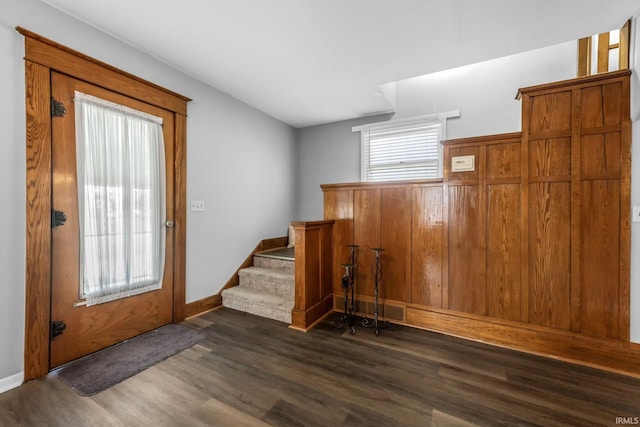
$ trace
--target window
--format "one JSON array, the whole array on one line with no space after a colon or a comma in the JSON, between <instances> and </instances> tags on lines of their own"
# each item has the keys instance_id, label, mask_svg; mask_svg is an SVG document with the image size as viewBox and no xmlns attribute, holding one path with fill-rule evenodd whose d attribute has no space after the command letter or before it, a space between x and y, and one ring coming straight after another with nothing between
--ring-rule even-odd
<instances>
[{"instance_id":1,"label":"window","mask_svg":"<svg viewBox=\"0 0 640 427\"><path fill-rule=\"evenodd\" d=\"M81 274L79 296L86 298L87 306L126 297L161 288L164 268L165 230L165 160L161 118L76 91L74 101L76 105L77 155Z\"/></svg>"},{"instance_id":2,"label":"window","mask_svg":"<svg viewBox=\"0 0 640 427\"><path fill-rule=\"evenodd\" d=\"M442 177L442 149L440 141L446 138L446 119L452 117L459 117L460 111L452 112L370 124L353 128L353 131L361 131L361 181L370 181L416 180Z\"/></svg>"}]
</instances>

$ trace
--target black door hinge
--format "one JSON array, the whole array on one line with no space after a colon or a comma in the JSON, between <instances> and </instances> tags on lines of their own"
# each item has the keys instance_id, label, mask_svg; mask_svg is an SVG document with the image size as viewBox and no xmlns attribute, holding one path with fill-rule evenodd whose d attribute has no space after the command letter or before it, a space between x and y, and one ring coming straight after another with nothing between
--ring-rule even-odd
<instances>
[{"instance_id":1,"label":"black door hinge","mask_svg":"<svg viewBox=\"0 0 640 427\"><path fill-rule=\"evenodd\" d=\"M55 210L52 210L51 217L51 224L52 228L57 228L55 227L62 226L66 222L67 218L64 212Z\"/></svg>"},{"instance_id":2,"label":"black door hinge","mask_svg":"<svg viewBox=\"0 0 640 427\"><path fill-rule=\"evenodd\" d=\"M55 321L51 321L50 328L50 338L52 342L57 336L62 335L65 329L66 329L66 324L62 321L59 320Z\"/></svg>"},{"instance_id":3,"label":"black door hinge","mask_svg":"<svg viewBox=\"0 0 640 427\"><path fill-rule=\"evenodd\" d=\"M54 117L63 117L67 112L67 111L62 102L56 101L52 96L51 99L51 116Z\"/></svg>"}]
</instances>

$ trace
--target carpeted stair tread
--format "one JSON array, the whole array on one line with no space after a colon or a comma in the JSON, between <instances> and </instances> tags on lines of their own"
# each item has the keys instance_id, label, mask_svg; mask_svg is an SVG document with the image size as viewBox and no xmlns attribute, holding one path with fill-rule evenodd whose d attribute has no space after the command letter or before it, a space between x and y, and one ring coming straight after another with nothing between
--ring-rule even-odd
<instances>
[{"instance_id":1,"label":"carpeted stair tread","mask_svg":"<svg viewBox=\"0 0 640 427\"><path fill-rule=\"evenodd\" d=\"M256 290L279 295L287 298L293 300L295 289L295 276L291 273L284 272L281 270L266 269L258 267L250 267L239 271L239 283L240 287L244 287L251 288Z\"/></svg>"},{"instance_id":2,"label":"carpeted stair tread","mask_svg":"<svg viewBox=\"0 0 640 427\"><path fill-rule=\"evenodd\" d=\"M254 266L257 267L271 269L286 271L292 274L294 273L295 263L293 260L280 259L276 259L258 255L254 256Z\"/></svg>"},{"instance_id":3,"label":"carpeted stair tread","mask_svg":"<svg viewBox=\"0 0 640 427\"><path fill-rule=\"evenodd\" d=\"M242 269L238 272L239 282L237 286L222 291L222 300L223 306L291 324L291 311L294 305L295 297L295 277L294 270L295 260L272 256L279 251L269 251L254 256L254 266Z\"/></svg>"},{"instance_id":4,"label":"carpeted stair tread","mask_svg":"<svg viewBox=\"0 0 640 427\"><path fill-rule=\"evenodd\" d=\"M247 274L263 276L272 277L285 280L291 280L293 281L295 277L293 272L290 272L285 270L268 268L254 266L239 270L239 275L245 275Z\"/></svg>"},{"instance_id":5,"label":"carpeted stair tread","mask_svg":"<svg viewBox=\"0 0 640 427\"><path fill-rule=\"evenodd\" d=\"M294 305L293 299L267 292L257 290L243 286L237 286L222 291L223 305L226 307L288 323L291 323L291 311Z\"/></svg>"}]
</instances>

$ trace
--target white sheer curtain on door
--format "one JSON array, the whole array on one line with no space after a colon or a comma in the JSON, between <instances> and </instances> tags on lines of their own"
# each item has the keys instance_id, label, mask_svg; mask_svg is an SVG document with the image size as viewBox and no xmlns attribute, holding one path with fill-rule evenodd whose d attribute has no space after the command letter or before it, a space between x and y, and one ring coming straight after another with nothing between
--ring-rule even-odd
<instances>
[{"instance_id":1,"label":"white sheer curtain on door","mask_svg":"<svg viewBox=\"0 0 640 427\"><path fill-rule=\"evenodd\" d=\"M133 109L88 95L75 92L78 196L80 235L80 297L85 298L88 306L143 293L161 288L164 268L165 244L165 165L162 119Z\"/></svg>"}]
</instances>

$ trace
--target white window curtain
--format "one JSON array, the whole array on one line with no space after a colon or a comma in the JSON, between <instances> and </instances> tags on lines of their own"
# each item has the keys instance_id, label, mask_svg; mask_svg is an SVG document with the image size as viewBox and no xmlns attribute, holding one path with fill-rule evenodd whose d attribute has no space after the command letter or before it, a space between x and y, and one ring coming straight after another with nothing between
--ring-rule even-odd
<instances>
[{"instance_id":1,"label":"white window curtain","mask_svg":"<svg viewBox=\"0 0 640 427\"><path fill-rule=\"evenodd\" d=\"M459 110L451 112L371 124L352 128L361 132L361 181L370 181L416 180L442 177L442 149L440 141L446 138L446 119L452 117L459 117Z\"/></svg>"},{"instance_id":2,"label":"white window curtain","mask_svg":"<svg viewBox=\"0 0 640 427\"><path fill-rule=\"evenodd\" d=\"M165 244L165 157L161 118L85 94L75 92L78 197L80 236L80 298L85 298L88 306L143 293L161 288L164 268Z\"/></svg>"}]
</instances>

